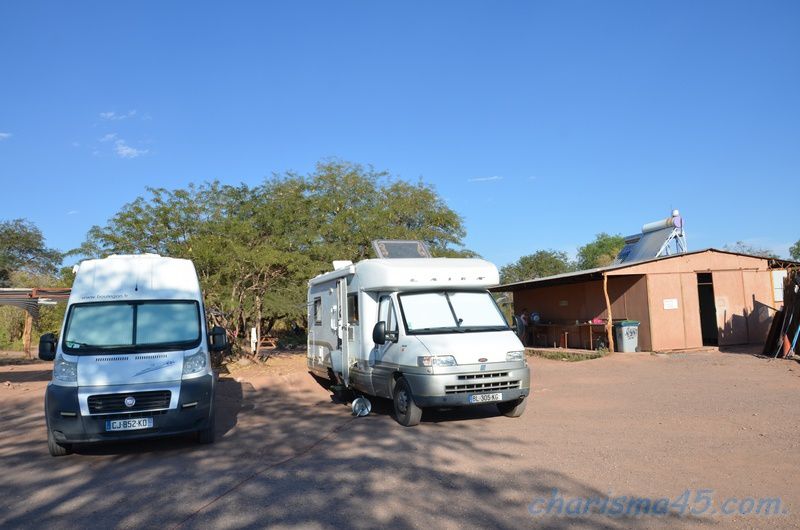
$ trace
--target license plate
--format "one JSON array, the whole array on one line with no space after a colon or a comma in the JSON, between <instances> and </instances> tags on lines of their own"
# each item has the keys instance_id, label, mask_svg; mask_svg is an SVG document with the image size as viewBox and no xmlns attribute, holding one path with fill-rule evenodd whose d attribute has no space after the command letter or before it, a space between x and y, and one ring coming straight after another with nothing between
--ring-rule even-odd
<instances>
[{"instance_id":1,"label":"license plate","mask_svg":"<svg viewBox=\"0 0 800 530\"><path fill-rule=\"evenodd\" d=\"M137 419L114 420L106 420L106 431L118 431L135 430L151 428L153 427L153 418L135 418Z\"/></svg>"},{"instance_id":2,"label":"license plate","mask_svg":"<svg viewBox=\"0 0 800 530\"><path fill-rule=\"evenodd\" d=\"M493 393L491 394L487 394L469 395L469 403L480 403L502 401L502 393Z\"/></svg>"}]
</instances>

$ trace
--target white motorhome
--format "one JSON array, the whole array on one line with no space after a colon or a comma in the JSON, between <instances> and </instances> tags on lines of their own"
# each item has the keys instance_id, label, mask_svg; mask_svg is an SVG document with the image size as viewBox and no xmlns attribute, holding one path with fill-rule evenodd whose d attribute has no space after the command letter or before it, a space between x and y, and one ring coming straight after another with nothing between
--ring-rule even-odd
<instances>
[{"instance_id":1,"label":"white motorhome","mask_svg":"<svg viewBox=\"0 0 800 530\"><path fill-rule=\"evenodd\" d=\"M530 374L521 342L509 326L487 288L500 283L497 268L486 260L472 259L402 257L383 259L369 259L358 262L334 262L334 270L311 279L308 292L309 324L307 364L311 373L364 394L393 399L396 420L407 427L418 424L424 407L444 408L493 403L507 416L518 417L524 410L530 386Z\"/></svg>"},{"instance_id":2,"label":"white motorhome","mask_svg":"<svg viewBox=\"0 0 800 530\"><path fill-rule=\"evenodd\" d=\"M191 261L146 254L142 255L117 255L102 259L84 261L79 265L68 303L60 336L43 335L39 345L39 356L44 360L54 360L53 377L47 387L45 403L49 451L54 457L70 453L72 444L134 439L180 434L197 433L200 443L212 443L214 439L214 378L208 352L226 348L226 331L216 326L208 334L202 296L195 268Z\"/></svg>"}]
</instances>

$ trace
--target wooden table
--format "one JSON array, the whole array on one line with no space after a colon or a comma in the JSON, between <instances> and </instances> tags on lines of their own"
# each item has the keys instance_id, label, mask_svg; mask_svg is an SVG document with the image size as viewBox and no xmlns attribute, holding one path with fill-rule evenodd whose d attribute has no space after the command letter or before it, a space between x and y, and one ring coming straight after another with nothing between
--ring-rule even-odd
<instances>
[{"instance_id":1,"label":"wooden table","mask_svg":"<svg viewBox=\"0 0 800 530\"><path fill-rule=\"evenodd\" d=\"M565 348L569 348L569 334L573 333L577 335L578 348L589 350L594 350L594 336L605 337L605 323L596 323L581 322L577 323L542 323L534 324L529 326L532 332L532 338L533 346L537 346L537 338L543 334L536 331L541 329L545 338L545 343L543 346L548 347L552 344L556 347ZM595 331L595 327L599 329L599 332Z\"/></svg>"}]
</instances>

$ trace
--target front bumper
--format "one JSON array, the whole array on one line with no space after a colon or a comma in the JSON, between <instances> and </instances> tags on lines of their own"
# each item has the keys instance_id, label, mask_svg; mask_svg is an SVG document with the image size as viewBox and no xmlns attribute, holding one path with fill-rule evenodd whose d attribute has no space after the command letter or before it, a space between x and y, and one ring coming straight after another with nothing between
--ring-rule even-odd
<instances>
[{"instance_id":1,"label":"front bumper","mask_svg":"<svg viewBox=\"0 0 800 530\"><path fill-rule=\"evenodd\" d=\"M66 387L49 384L45 395L45 410L47 425L58 443L85 443L124 440L131 440L185 434L198 431L207 427L211 418L214 392L214 380L211 374L199 378L181 381L177 408L147 412L146 411L120 414L102 415L88 415L81 411L78 394L78 387ZM153 428L140 430L107 432L105 426L106 420L127 419L153 417ZM135 385L130 385L130 391L135 392Z\"/></svg>"},{"instance_id":2,"label":"front bumper","mask_svg":"<svg viewBox=\"0 0 800 530\"><path fill-rule=\"evenodd\" d=\"M530 394L530 369L520 363L497 363L492 364L456 367L446 373L403 373L410 386L414 401L419 407L448 407L477 405L483 403L472 403L469 396L475 395L500 393L503 397L497 402L505 402L521 400Z\"/></svg>"}]
</instances>

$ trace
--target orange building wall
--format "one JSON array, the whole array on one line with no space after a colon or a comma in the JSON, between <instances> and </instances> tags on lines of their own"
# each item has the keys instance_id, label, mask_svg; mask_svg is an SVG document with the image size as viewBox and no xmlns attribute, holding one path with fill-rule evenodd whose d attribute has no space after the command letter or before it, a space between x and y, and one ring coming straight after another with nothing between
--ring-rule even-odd
<instances>
[{"instance_id":1,"label":"orange building wall","mask_svg":"<svg viewBox=\"0 0 800 530\"><path fill-rule=\"evenodd\" d=\"M699 302L697 290L697 280L695 274L682 273L684 274L656 274L648 276L648 296L652 333L651 348L656 351L661 350L693 348L702 346L699 312ZM673 305L667 305L666 301L677 301L677 307L673 309Z\"/></svg>"}]
</instances>

